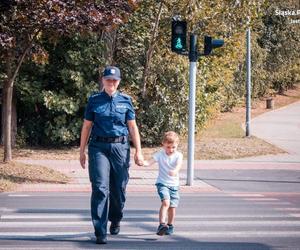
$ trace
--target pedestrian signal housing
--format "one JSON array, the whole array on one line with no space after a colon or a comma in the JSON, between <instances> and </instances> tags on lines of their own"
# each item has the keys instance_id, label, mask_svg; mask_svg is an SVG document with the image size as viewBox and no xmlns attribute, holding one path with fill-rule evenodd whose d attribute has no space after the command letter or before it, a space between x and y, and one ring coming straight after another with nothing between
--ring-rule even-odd
<instances>
[{"instance_id":1,"label":"pedestrian signal housing","mask_svg":"<svg viewBox=\"0 0 300 250\"><path fill-rule=\"evenodd\" d=\"M172 32L171 45L171 49L172 51L177 53L180 54L185 51L186 51L187 47L186 46L186 40L187 26L187 22L185 21L173 20L172 23Z\"/></svg>"}]
</instances>

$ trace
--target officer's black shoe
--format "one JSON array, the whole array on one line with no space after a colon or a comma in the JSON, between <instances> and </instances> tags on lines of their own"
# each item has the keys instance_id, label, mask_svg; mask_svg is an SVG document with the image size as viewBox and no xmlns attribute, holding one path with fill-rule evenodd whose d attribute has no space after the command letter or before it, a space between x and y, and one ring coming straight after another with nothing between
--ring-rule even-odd
<instances>
[{"instance_id":1,"label":"officer's black shoe","mask_svg":"<svg viewBox=\"0 0 300 250\"><path fill-rule=\"evenodd\" d=\"M119 234L120 230L120 222L111 222L110 229L110 233L111 235L115 235Z\"/></svg>"},{"instance_id":2,"label":"officer's black shoe","mask_svg":"<svg viewBox=\"0 0 300 250\"><path fill-rule=\"evenodd\" d=\"M107 240L106 237L101 236L97 236L96 239L96 244L107 244Z\"/></svg>"}]
</instances>

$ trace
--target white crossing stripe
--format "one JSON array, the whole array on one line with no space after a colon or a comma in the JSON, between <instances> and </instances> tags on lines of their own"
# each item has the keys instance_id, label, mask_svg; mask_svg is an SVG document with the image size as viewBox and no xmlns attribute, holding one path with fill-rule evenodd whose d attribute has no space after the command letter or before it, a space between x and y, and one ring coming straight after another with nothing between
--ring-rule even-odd
<instances>
[{"instance_id":1,"label":"white crossing stripe","mask_svg":"<svg viewBox=\"0 0 300 250\"><path fill-rule=\"evenodd\" d=\"M24 194L8 194L9 197L29 197L32 195Z\"/></svg>"},{"instance_id":2,"label":"white crossing stripe","mask_svg":"<svg viewBox=\"0 0 300 250\"><path fill-rule=\"evenodd\" d=\"M279 201L279 199L275 198L263 198L257 197L259 198L244 198L244 200L251 201Z\"/></svg>"},{"instance_id":3,"label":"white crossing stripe","mask_svg":"<svg viewBox=\"0 0 300 250\"><path fill-rule=\"evenodd\" d=\"M215 221L208 220L194 221L184 221L176 220L176 227L179 227L183 225L188 227L191 226L251 226L300 226L300 220L255 220L247 221L249 220L239 221L223 220ZM35 222L29 221L23 222L17 221L19 222L13 221L0 221L0 227L13 228L17 228L48 227L62 227L85 226L91 226L93 222L89 221L49 221ZM141 221L140 223L144 225L154 226L158 225L156 221ZM122 221L122 226L126 226L129 227L136 224L126 221Z\"/></svg>"},{"instance_id":4,"label":"white crossing stripe","mask_svg":"<svg viewBox=\"0 0 300 250\"><path fill-rule=\"evenodd\" d=\"M275 210L286 211L299 211L300 213L300 208L290 207L285 208L287 207L277 207L279 208L275 208Z\"/></svg>"},{"instance_id":5,"label":"white crossing stripe","mask_svg":"<svg viewBox=\"0 0 300 250\"><path fill-rule=\"evenodd\" d=\"M289 215L291 215L291 216L300 218L300 213L293 213Z\"/></svg>"},{"instance_id":6,"label":"white crossing stripe","mask_svg":"<svg viewBox=\"0 0 300 250\"><path fill-rule=\"evenodd\" d=\"M12 219L89 219L92 217L89 215L71 214L6 214L1 216L1 220Z\"/></svg>"},{"instance_id":7,"label":"white crossing stripe","mask_svg":"<svg viewBox=\"0 0 300 250\"><path fill-rule=\"evenodd\" d=\"M203 214L191 215L177 215L175 220L186 219L190 219L194 220L201 219L219 219L230 218L234 219L245 218L282 218L282 217L286 218L287 216L283 214L240 214L236 213L228 214L207 214L201 213ZM6 214L1 216L1 220L5 220L20 219L24 220L27 219L91 219L91 215L69 214ZM148 219L157 219L158 215L154 214L148 215L131 215L125 214L123 220L130 219L141 219L139 220Z\"/></svg>"},{"instance_id":8,"label":"white crossing stripe","mask_svg":"<svg viewBox=\"0 0 300 250\"><path fill-rule=\"evenodd\" d=\"M258 194L254 193L256 194L252 193L254 194L250 193L229 193L230 196L237 197L264 197L264 195L262 194Z\"/></svg>"},{"instance_id":9,"label":"white crossing stripe","mask_svg":"<svg viewBox=\"0 0 300 250\"><path fill-rule=\"evenodd\" d=\"M228 231L230 230L222 231L188 231L190 232L184 231L180 231L176 230L176 235L178 235L186 237L190 236L205 237L256 237L254 238L261 237L282 237L280 238L289 237L300 237L300 231L296 230L290 231L260 231L256 230L252 231ZM54 237L67 237L65 238L72 237L89 237L93 235L91 233L87 234L87 233L81 231L63 232L54 232L56 231L42 232L37 231L33 232L2 232L0 235L0 239L14 239L22 237L34 238L41 237L47 237L45 238ZM143 232L133 232L137 236L145 236L145 231ZM129 233L123 232L119 234L125 236ZM153 232L153 236L156 234ZM156 236L159 237L161 236Z\"/></svg>"}]
</instances>

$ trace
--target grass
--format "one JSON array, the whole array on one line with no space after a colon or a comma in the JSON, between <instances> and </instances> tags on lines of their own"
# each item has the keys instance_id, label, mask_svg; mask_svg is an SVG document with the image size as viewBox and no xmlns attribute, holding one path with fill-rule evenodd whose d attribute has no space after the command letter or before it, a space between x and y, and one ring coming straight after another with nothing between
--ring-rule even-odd
<instances>
[{"instance_id":1,"label":"grass","mask_svg":"<svg viewBox=\"0 0 300 250\"><path fill-rule=\"evenodd\" d=\"M246 135L245 134L244 130L242 129L240 119L234 118L233 119L231 114L230 118L226 119L222 118L224 119L220 122L217 122L212 126L202 132L202 133L198 138L198 140L201 140L201 137L206 138L242 138Z\"/></svg>"},{"instance_id":2,"label":"grass","mask_svg":"<svg viewBox=\"0 0 300 250\"><path fill-rule=\"evenodd\" d=\"M0 192L9 191L13 191L18 184L31 183L67 183L70 179L70 178L61 173L48 168L42 166L25 164L13 161L8 163L0 163Z\"/></svg>"}]
</instances>

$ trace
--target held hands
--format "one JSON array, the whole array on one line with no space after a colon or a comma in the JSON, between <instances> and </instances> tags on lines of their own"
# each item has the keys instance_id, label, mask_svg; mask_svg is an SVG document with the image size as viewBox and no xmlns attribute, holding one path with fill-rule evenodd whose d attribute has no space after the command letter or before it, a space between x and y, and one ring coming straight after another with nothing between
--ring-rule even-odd
<instances>
[{"instance_id":1,"label":"held hands","mask_svg":"<svg viewBox=\"0 0 300 250\"><path fill-rule=\"evenodd\" d=\"M145 160L144 159L143 165L144 167L148 167L150 165L149 161Z\"/></svg>"},{"instance_id":2,"label":"held hands","mask_svg":"<svg viewBox=\"0 0 300 250\"><path fill-rule=\"evenodd\" d=\"M151 160L144 160L143 165L145 167L149 167L156 163L157 162L153 159L149 159Z\"/></svg>"}]
</instances>

